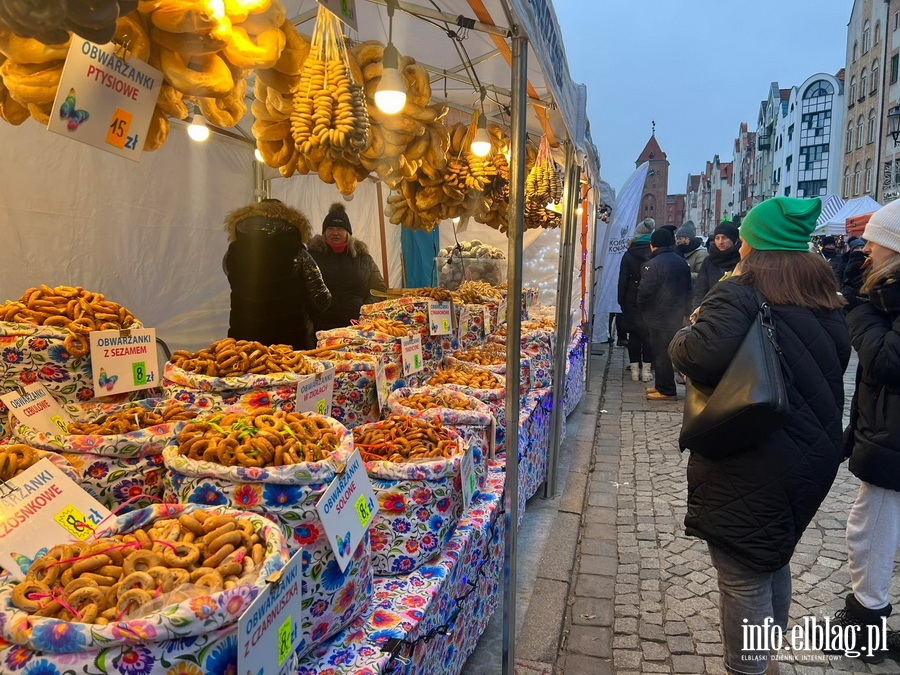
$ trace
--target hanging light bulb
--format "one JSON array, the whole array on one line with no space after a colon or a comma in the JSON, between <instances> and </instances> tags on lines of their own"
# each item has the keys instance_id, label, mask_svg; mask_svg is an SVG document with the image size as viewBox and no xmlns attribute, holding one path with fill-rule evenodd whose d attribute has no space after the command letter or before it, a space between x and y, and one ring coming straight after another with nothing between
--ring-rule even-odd
<instances>
[{"instance_id":1,"label":"hanging light bulb","mask_svg":"<svg viewBox=\"0 0 900 675\"><path fill-rule=\"evenodd\" d=\"M451 218L451 223L452 221L453 225L459 225L461 221L461 217L460 216L456 216L456 217Z\"/></svg>"},{"instance_id":2,"label":"hanging light bulb","mask_svg":"<svg viewBox=\"0 0 900 675\"><path fill-rule=\"evenodd\" d=\"M262 155L259 149L257 147L254 151L255 160L261 163L265 163Z\"/></svg>"},{"instance_id":3,"label":"hanging light bulb","mask_svg":"<svg viewBox=\"0 0 900 675\"><path fill-rule=\"evenodd\" d=\"M387 0L386 4L389 22L388 41L383 54L383 70L381 79L374 95L376 105L384 114L397 114L405 105L407 96L405 79L399 74L399 54L392 42L393 17L396 0Z\"/></svg>"},{"instance_id":4,"label":"hanging light bulb","mask_svg":"<svg viewBox=\"0 0 900 675\"><path fill-rule=\"evenodd\" d=\"M486 128L486 118L482 113L479 117L477 129L470 146L470 149L473 154L479 157L487 156L491 151L491 140Z\"/></svg>"},{"instance_id":5,"label":"hanging light bulb","mask_svg":"<svg viewBox=\"0 0 900 675\"><path fill-rule=\"evenodd\" d=\"M576 209L576 213L579 217L580 216L583 214L583 208L582 206L578 206Z\"/></svg>"},{"instance_id":6,"label":"hanging light bulb","mask_svg":"<svg viewBox=\"0 0 900 675\"><path fill-rule=\"evenodd\" d=\"M193 117L188 127L188 134L191 139L197 142L204 142L209 138L210 132L205 120L199 109L195 108Z\"/></svg>"}]
</instances>

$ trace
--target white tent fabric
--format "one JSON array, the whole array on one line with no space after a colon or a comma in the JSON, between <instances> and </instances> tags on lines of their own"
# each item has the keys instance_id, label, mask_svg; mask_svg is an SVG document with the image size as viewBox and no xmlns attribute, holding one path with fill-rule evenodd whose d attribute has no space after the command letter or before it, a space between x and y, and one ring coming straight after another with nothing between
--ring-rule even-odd
<instances>
[{"instance_id":1,"label":"white tent fabric","mask_svg":"<svg viewBox=\"0 0 900 675\"><path fill-rule=\"evenodd\" d=\"M817 234L823 234L838 235L845 234L846 219L853 216L872 212L877 210L882 207L877 201L867 196L849 200L827 221L820 224L816 231Z\"/></svg>"},{"instance_id":2,"label":"white tent fabric","mask_svg":"<svg viewBox=\"0 0 900 675\"><path fill-rule=\"evenodd\" d=\"M47 131L31 120L17 128L0 122L0 143L4 156L4 167L0 174L0 231L4 237L0 255L0 301L17 299L26 288L38 285L81 285L131 309L146 326L154 327L170 347L196 349L226 335L230 302L229 287L221 266L228 240L222 224L228 212L253 200L252 147L216 135L203 145L189 141L183 125L174 125L165 145L136 164Z\"/></svg>"},{"instance_id":3,"label":"white tent fabric","mask_svg":"<svg viewBox=\"0 0 900 675\"><path fill-rule=\"evenodd\" d=\"M604 342L608 337L608 324L606 318L607 314L620 312L617 296L619 271L622 258L636 227L641 195L649 164L645 161L626 180L618 194L613 210L606 237L597 243L597 251L606 251L598 293L594 301L594 326L592 342Z\"/></svg>"},{"instance_id":4,"label":"white tent fabric","mask_svg":"<svg viewBox=\"0 0 900 675\"><path fill-rule=\"evenodd\" d=\"M833 217L843 206L845 202L842 198L837 195L833 194L821 198L822 202L822 210L817 222L817 227L820 227Z\"/></svg>"}]
</instances>

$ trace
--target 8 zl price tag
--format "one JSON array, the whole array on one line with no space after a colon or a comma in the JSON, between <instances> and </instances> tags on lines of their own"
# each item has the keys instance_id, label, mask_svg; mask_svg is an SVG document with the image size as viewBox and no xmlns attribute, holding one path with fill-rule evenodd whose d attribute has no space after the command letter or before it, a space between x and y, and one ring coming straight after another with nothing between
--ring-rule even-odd
<instances>
[{"instance_id":1,"label":"8 zl price tag","mask_svg":"<svg viewBox=\"0 0 900 675\"><path fill-rule=\"evenodd\" d=\"M279 666L283 665L287 658L293 651L292 645L294 634L292 616L288 615L279 628L277 640L278 644L278 662Z\"/></svg>"},{"instance_id":2,"label":"8 zl price tag","mask_svg":"<svg viewBox=\"0 0 900 675\"><path fill-rule=\"evenodd\" d=\"M133 115L129 112L120 108L116 108L111 120L105 142L120 149L124 149L128 140L131 123L133 119Z\"/></svg>"},{"instance_id":3,"label":"8 zl price tag","mask_svg":"<svg viewBox=\"0 0 900 675\"><path fill-rule=\"evenodd\" d=\"M423 370L421 336L418 334L412 334L407 337L401 339L401 343L403 366L404 375L407 376Z\"/></svg>"},{"instance_id":4,"label":"8 zl price tag","mask_svg":"<svg viewBox=\"0 0 900 675\"><path fill-rule=\"evenodd\" d=\"M450 301L443 302L429 301L429 319L430 335L434 336L439 335L446 335L451 333L452 323L451 317L452 309Z\"/></svg>"},{"instance_id":5,"label":"8 zl price tag","mask_svg":"<svg viewBox=\"0 0 900 675\"><path fill-rule=\"evenodd\" d=\"M90 521L79 509L72 505L68 505L61 510L53 519L58 523L67 531L80 541L84 541L93 534L95 527Z\"/></svg>"}]
</instances>

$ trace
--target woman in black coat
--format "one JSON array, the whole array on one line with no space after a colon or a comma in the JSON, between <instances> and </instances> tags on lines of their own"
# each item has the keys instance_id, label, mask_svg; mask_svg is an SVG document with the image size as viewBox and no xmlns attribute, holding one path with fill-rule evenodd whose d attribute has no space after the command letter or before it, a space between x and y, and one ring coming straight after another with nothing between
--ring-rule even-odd
<instances>
[{"instance_id":1,"label":"woman in black coat","mask_svg":"<svg viewBox=\"0 0 900 675\"><path fill-rule=\"evenodd\" d=\"M771 306L778 340L787 369L785 379L791 410L786 426L750 446L735 450L736 438L722 437L720 451L708 453L691 452L687 467L688 497L685 532L706 540L719 583L721 624L726 671L737 673L765 673L769 650L742 651L744 620L756 627L768 618L786 631L791 591L790 560L796 545L830 488L843 456L842 427L843 377L850 355L849 339L832 273L825 260L808 252L807 245L822 206L819 200L801 200L778 197L762 203L748 213L741 228L743 258L740 273L716 285L701 303L694 325L677 332L668 351L677 368L690 380L716 386L756 317L762 296Z\"/></svg>"},{"instance_id":2,"label":"woman in black coat","mask_svg":"<svg viewBox=\"0 0 900 675\"><path fill-rule=\"evenodd\" d=\"M380 299L371 295L370 290L386 291L386 287L380 270L370 254L364 242L352 236L352 226L343 204L333 203L323 221L323 235L317 235L310 241L309 250L321 270L325 282L332 295L333 300L328 310L317 315L315 321L317 331L349 326L351 321L359 318L362 305L376 302Z\"/></svg>"},{"instance_id":3,"label":"woman in black coat","mask_svg":"<svg viewBox=\"0 0 900 675\"><path fill-rule=\"evenodd\" d=\"M655 222L652 218L647 218L636 226L634 238L623 255L620 266L618 282L618 302L622 312L623 326L628 335L629 370L633 381L638 381L640 377L649 382L652 359L650 344L637 302L638 289L643 265L649 258L651 252L650 241Z\"/></svg>"},{"instance_id":4,"label":"woman in black coat","mask_svg":"<svg viewBox=\"0 0 900 675\"><path fill-rule=\"evenodd\" d=\"M853 447L848 468L861 480L858 494L847 521L848 562L852 592L845 599L845 609L837 611L836 619L839 624L861 626L858 637L865 641L868 634L867 626L881 627L881 620L891 614L889 595L896 554L900 545L900 201L895 201L876 212L867 223L864 236L871 265L861 289L860 304L846 316L852 343L858 354L859 362L851 430ZM860 658L876 664L885 658L883 649L869 654L867 650ZM899 636L889 632L888 648L900 648Z\"/></svg>"},{"instance_id":5,"label":"woman in black coat","mask_svg":"<svg viewBox=\"0 0 900 675\"><path fill-rule=\"evenodd\" d=\"M299 350L315 347L312 315L325 310L332 300L318 268L305 246L310 236L310 224L303 214L276 199L265 199L234 211L227 215L226 226L230 242L223 263L231 289L231 303L228 336L240 340L258 341L266 345L287 344Z\"/></svg>"},{"instance_id":6,"label":"woman in black coat","mask_svg":"<svg viewBox=\"0 0 900 675\"><path fill-rule=\"evenodd\" d=\"M703 261L694 283L694 307L699 306L706 294L728 273L732 272L741 260L740 239L737 227L732 222L724 221L715 228L712 242L709 248L709 256Z\"/></svg>"}]
</instances>

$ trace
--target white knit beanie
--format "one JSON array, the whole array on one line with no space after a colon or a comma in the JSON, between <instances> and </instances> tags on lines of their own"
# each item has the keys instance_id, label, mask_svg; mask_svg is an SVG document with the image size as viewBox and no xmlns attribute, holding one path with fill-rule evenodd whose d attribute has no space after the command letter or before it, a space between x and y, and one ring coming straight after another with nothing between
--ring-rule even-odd
<instances>
[{"instance_id":1,"label":"white knit beanie","mask_svg":"<svg viewBox=\"0 0 900 675\"><path fill-rule=\"evenodd\" d=\"M895 252L900 252L900 200L896 200L877 210L871 217L866 225L863 237L866 241L875 243L885 247Z\"/></svg>"}]
</instances>

